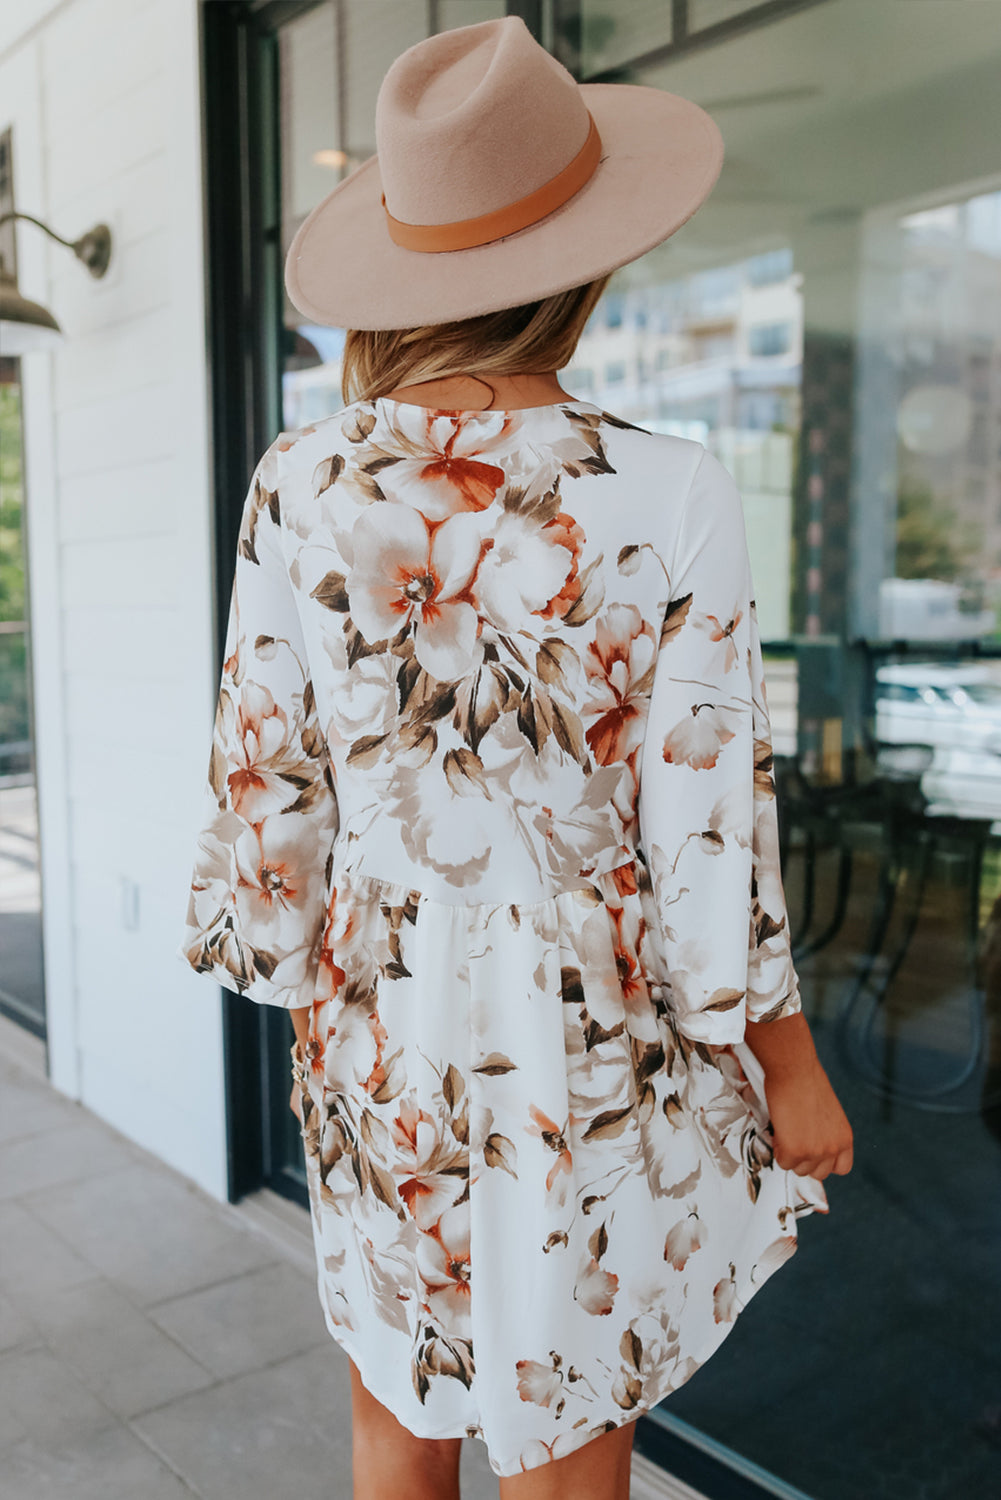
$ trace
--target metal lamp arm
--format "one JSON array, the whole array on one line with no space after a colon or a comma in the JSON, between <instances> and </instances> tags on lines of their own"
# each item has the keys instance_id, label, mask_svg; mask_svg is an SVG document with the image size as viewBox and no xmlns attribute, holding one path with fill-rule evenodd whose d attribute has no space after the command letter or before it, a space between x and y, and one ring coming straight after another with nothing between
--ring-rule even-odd
<instances>
[{"instance_id":1,"label":"metal lamp arm","mask_svg":"<svg viewBox=\"0 0 1001 1500\"><path fill-rule=\"evenodd\" d=\"M74 241L67 240L55 233L41 220L27 213L19 211L11 211L0 215L0 227L12 220L23 220L33 223L58 243L72 250L95 278L102 278L110 264L112 238L109 226L103 223L98 224Z\"/></svg>"}]
</instances>

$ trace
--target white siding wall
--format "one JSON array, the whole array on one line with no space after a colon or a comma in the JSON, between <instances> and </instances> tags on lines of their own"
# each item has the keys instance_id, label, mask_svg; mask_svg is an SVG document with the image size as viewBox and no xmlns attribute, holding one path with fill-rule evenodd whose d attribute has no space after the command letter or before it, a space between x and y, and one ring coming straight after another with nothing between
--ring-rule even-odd
<instances>
[{"instance_id":1,"label":"white siding wall","mask_svg":"<svg viewBox=\"0 0 1001 1500\"><path fill-rule=\"evenodd\" d=\"M51 9L35 0L19 42L8 23L0 37L0 129L14 125L16 203L71 239L100 219L110 223L115 239L111 269L101 282L31 225L17 229L22 291L53 308L66 336L57 351L24 359L27 489L50 1060L53 1082L220 1197L226 1189L220 994L176 960L214 702L211 541L197 0L67 0ZM122 882L138 887L138 928L126 926Z\"/></svg>"}]
</instances>

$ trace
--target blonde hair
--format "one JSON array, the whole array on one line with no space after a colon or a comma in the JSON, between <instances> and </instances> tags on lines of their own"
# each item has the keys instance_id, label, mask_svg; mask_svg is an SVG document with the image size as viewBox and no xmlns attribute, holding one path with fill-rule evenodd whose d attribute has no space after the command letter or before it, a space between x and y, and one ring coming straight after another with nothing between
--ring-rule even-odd
<instances>
[{"instance_id":1,"label":"blonde hair","mask_svg":"<svg viewBox=\"0 0 1001 1500\"><path fill-rule=\"evenodd\" d=\"M350 330L347 334L342 364L342 391L345 402L375 399L403 386L458 375L549 373L564 368L570 361L585 325L611 277L607 276L526 305L510 308L451 323L385 331Z\"/></svg>"}]
</instances>

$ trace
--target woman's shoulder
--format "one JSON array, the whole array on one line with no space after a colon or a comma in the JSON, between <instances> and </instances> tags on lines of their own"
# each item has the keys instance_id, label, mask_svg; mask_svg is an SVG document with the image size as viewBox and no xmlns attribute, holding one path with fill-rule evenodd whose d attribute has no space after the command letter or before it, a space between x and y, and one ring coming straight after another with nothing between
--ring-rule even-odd
<instances>
[{"instance_id":1,"label":"woman's shoulder","mask_svg":"<svg viewBox=\"0 0 1001 1500\"><path fill-rule=\"evenodd\" d=\"M620 441L632 442L644 450L675 451L680 455L694 455L702 451L704 446L700 441L663 429L653 421L629 420L602 407L593 405L588 408L595 413L606 430L621 434Z\"/></svg>"},{"instance_id":2,"label":"woman's shoulder","mask_svg":"<svg viewBox=\"0 0 1001 1500\"><path fill-rule=\"evenodd\" d=\"M362 441L374 428L376 419L374 402L356 401L300 426L281 430L269 446L267 453L274 456L283 465L322 447L334 449Z\"/></svg>"},{"instance_id":3,"label":"woman's shoulder","mask_svg":"<svg viewBox=\"0 0 1001 1500\"><path fill-rule=\"evenodd\" d=\"M663 477L692 478L707 451L703 442L638 421L627 420L596 405L592 409L599 424L603 440L610 453L614 450L617 467L630 463Z\"/></svg>"}]
</instances>

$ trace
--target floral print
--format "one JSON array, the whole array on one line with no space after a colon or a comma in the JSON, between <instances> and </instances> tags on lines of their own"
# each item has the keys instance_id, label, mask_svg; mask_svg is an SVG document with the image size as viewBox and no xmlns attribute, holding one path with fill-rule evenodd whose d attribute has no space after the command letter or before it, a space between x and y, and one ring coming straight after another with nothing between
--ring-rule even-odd
<instances>
[{"instance_id":1,"label":"floral print","mask_svg":"<svg viewBox=\"0 0 1001 1500\"><path fill-rule=\"evenodd\" d=\"M422 514L407 507L374 506L359 518L351 534L355 561L346 583L352 618L365 642L376 645L412 625L412 651L421 668L440 681L467 676L482 659L477 612L466 594L479 564L480 538L475 522L467 516L454 516L432 528Z\"/></svg>"},{"instance_id":2,"label":"floral print","mask_svg":"<svg viewBox=\"0 0 1001 1500\"><path fill-rule=\"evenodd\" d=\"M181 954L192 967L261 1004L311 1007L308 1046L293 1049L323 1317L374 1393L416 1434L482 1436L497 1474L514 1474L560 1457L663 1400L713 1354L752 1295L795 1250L797 1218L828 1206L822 1185L775 1165L761 1070L744 1039L746 1020L772 1021L800 1009L780 874L767 705L739 494L726 469L698 443L642 432L582 401L519 412L441 413L379 399L276 439L257 466L244 510L202 824Z\"/></svg>"}]
</instances>

